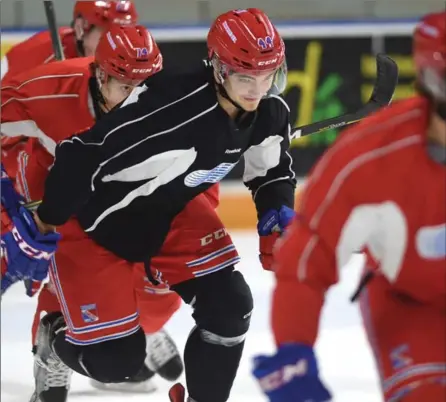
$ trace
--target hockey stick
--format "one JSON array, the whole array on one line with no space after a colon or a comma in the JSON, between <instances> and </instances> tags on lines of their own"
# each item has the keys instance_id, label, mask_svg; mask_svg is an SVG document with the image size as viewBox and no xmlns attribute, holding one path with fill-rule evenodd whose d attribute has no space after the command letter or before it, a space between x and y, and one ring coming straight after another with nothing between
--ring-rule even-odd
<instances>
[{"instance_id":1,"label":"hockey stick","mask_svg":"<svg viewBox=\"0 0 446 402\"><path fill-rule=\"evenodd\" d=\"M54 5L53 1L49 0L43 0L45 12L49 30L51 37L55 58L57 60L63 60L65 59L62 46L60 37L58 31L55 12Z\"/></svg>"},{"instance_id":2,"label":"hockey stick","mask_svg":"<svg viewBox=\"0 0 446 402\"><path fill-rule=\"evenodd\" d=\"M307 125L296 128L292 130L292 138L297 138L321 132L330 129L344 127L357 122L390 103L398 81L398 66L389 56L382 54L378 54L376 58L377 72L377 76L371 97L367 103L362 107L358 111Z\"/></svg>"},{"instance_id":3,"label":"hockey stick","mask_svg":"<svg viewBox=\"0 0 446 402\"><path fill-rule=\"evenodd\" d=\"M292 138L298 138L334 128L340 128L357 122L390 103L398 80L398 68L396 64L390 57L383 54L379 54L376 59L377 69L377 78L370 100L361 108L356 112L347 114L296 128L292 130ZM40 200L24 204L27 209L35 209L41 202Z\"/></svg>"}]
</instances>

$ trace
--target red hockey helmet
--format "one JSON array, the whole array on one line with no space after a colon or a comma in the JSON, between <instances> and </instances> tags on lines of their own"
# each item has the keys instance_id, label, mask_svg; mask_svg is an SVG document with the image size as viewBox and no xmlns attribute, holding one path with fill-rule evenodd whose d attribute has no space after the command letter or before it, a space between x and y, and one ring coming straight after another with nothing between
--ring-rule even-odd
<instances>
[{"instance_id":1,"label":"red hockey helmet","mask_svg":"<svg viewBox=\"0 0 446 402\"><path fill-rule=\"evenodd\" d=\"M255 7L242 10L232 10L217 17L210 29L207 39L208 53L209 58L218 69L217 71L222 81L232 72L240 72L248 74L257 74L269 71L277 71L275 84L281 93L284 89L286 81L285 45L280 35L265 13Z\"/></svg>"},{"instance_id":2,"label":"red hockey helmet","mask_svg":"<svg viewBox=\"0 0 446 402\"><path fill-rule=\"evenodd\" d=\"M446 100L446 12L439 12L425 16L416 27L413 40L413 54L417 75L417 80L421 86L437 99L444 101Z\"/></svg>"},{"instance_id":3,"label":"red hockey helmet","mask_svg":"<svg viewBox=\"0 0 446 402\"><path fill-rule=\"evenodd\" d=\"M97 1L76 1L73 12L73 19L82 18L84 22L83 30L88 31L93 26L98 26L106 29L111 25L129 25L136 24L138 17L135 6L132 2L127 0L119 1Z\"/></svg>"},{"instance_id":4,"label":"red hockey helmet","mask_svg":"<svg viewBox=\"0 0 446 402\"><path fill-rule=\"evenodd\" d=\"M99 67L105 74L104 80L110 76L122 80L137 81L141 81L158 72L163 68L163 59L159 49L154 39L148 30L143 26L138 25L134 26L128 26L112 25L102 35L96 50L95 57L96 62Z\"/></svg>"}]
</instances>

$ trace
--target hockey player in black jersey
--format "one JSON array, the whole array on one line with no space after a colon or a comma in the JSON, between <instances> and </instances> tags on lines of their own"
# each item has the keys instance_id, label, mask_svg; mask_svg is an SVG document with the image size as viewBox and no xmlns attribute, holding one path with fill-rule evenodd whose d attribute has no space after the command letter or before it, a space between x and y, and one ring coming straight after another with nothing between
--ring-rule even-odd
<instances>
[{"instance_id":1,"label":"hockey player in black jersey","mask_svg":"<svg viewBox=\"0 0 446 402\"><path fill-rule=\"evenodd\" d=\"M34 217L41 232L51 231L75 216L88 236L108 252L128 261L145 263L148 277L155 281L165 281L192 307L196 326L189 335L184 355L189 402L224 402L228 400L240 360L253 306L251 292L241 273L234 269L235 257L232 264L217 264L187 280L177 281L169 273L153 266L158 254L163 253L166 239L177 217L191 200L225 177L243 156L245 164L243 181L252 193L259 219L260 257L264 269L271 269L271 251L278 234L285 228L293 217L295 179L288 150L290 141L289 109L279 94L284 88L286 77L285 47L281 37L266 15L258 9L229 11L216 19L208 34L209 63L193 73L175 76L159 72L127 99L125 106L101 120L90 130L60 143L56 149L56 159L47 179L44 198ZM138 371L145 340L142 330L110 338L105 342L87 346L70 343L61 317L49 315L41 321L38 351L42 364L65 364L77 372L103 382L119 382ZM186 392L178 383L170 392L171 401L183 402ZM230 246L205 256L208 260L216 259L234 248ZM202 246L206 247L207 238L201 238ZM198 228L204 223L198 219L195 224Z\"/></svg>"}]
</instances>

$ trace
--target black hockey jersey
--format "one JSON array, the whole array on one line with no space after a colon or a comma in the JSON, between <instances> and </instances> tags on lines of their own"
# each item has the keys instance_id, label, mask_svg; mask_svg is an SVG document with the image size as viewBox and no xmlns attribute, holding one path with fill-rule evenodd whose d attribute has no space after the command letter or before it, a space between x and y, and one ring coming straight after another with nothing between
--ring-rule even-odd
<instances>
[{"instance_id":1,"label":"black hockey jersey","mask_svg":"<svg viewBox=\"0 0 446 402\"><path fill-rule=\"evenodd\" d=\"M117 255L130 261L145 261L158 252L169 230L172 220L190 200L224 178L243 156L245 161L243 181L250 190L260 216L268 209L294 205L295 178L288 149L290 144L289 110L283 99L275 96L262 100L257 110L240 119L232 120L218 103L212 69L204 67L191 74L174 76L160 73L150 78L146 83L147 89L131 96L124 107L104 117L89 130L62 142L57 146L55 162L47 179L43 201L38 210L39 217L48 224L61 225L75 214L85 231L97 242Z\"/></svg>"}]
</instances>

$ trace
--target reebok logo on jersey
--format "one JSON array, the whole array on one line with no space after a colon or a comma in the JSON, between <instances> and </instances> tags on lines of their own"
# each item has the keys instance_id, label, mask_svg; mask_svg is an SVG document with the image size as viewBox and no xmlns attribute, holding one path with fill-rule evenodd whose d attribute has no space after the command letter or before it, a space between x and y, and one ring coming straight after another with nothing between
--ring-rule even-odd
<instances>
[{"instance_id":1,"label":"reebok logo on jersey","mask_svg":"<svg viewBox=\"0 0 446 402\"><path fill-rule=\"evenodd\" d=\"M220 181L232 170L236 163L222 163L217 166L211 170L198 170L191 173L186 176L184 180L184 184L189 187L196 187L204 183L216 183Z\"/></svg>"},{"instance_id":2,"label":"reebok logo on jersey","mask_svg":"<svg viewBox=\"0 0 446 402\"><path fill-rule=\"evenodd\" d=\"M239 153L241 152L241 148L237 148L239 149L227 149L225 152L225 154L230 154Z\"/></svg>"}]
</instances>

